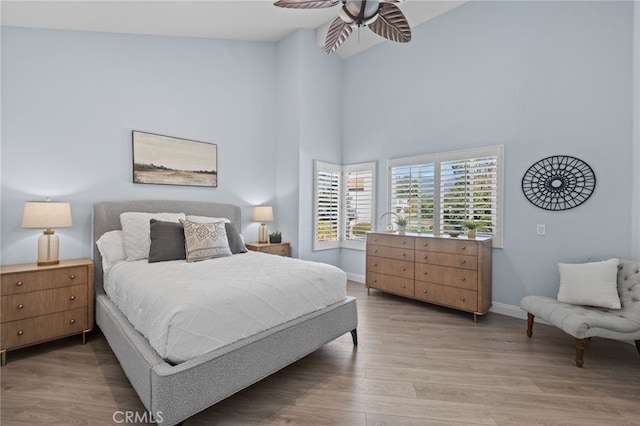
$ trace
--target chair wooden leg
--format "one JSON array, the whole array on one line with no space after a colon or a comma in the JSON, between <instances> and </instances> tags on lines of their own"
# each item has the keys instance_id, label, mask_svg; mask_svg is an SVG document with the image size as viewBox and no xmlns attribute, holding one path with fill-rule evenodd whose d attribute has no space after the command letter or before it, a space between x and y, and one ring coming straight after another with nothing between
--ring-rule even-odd
<instances>
[{"instance_id":1,"label":"chair wooden leg","mask_svg":"<svg viewBox=\"0 0 640 426\"><path fill-rule=\"evenodd\" d=\"M575 360L576 364L577 367L582 368L583 366L583 355L585 347L585 339L580 339L576 338L576 356Z\"/></svg>"},{"instance_id":2,"label":"chair wooden leg","mask_svg":"<svg viewBox=\"0 0 640 426\"><path fill-rule=\"evenodd\" d=\"M530 313L528 313L527 318L527 335L530 339L532 336L532 329L535 316Z\"/></svg>"}]
</instances>

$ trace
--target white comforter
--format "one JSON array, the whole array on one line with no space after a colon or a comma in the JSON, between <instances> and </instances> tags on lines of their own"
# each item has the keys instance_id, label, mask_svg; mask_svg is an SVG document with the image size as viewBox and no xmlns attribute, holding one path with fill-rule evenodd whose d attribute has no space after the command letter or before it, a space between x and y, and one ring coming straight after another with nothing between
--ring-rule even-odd
<instances>
[{"instance_id":1,"label":"white comforter","mask_svg":"<svg viewBox=\"0 0 640 426\"><path fill-rule=\"evenodd\" d=\"M161 357L173 363L179 363L199 356L213 350L343 300L346 296L346 273L331 265L254 252L250 252L227 257L192 263L181 261L150 263L146 260L118 263L105 273L105 292L139 332L143 334Z\"/></svg>"}]
</instances>

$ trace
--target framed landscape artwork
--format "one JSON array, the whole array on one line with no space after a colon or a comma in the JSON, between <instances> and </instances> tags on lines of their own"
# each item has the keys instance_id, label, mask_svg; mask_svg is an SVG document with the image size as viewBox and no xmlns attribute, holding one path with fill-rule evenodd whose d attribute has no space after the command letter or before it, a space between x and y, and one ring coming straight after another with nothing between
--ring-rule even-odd
<instances>
[{"instance_id":1,"label":"framed landscape artwork","mask_svg":"<svg viewBox=\"0 0 640 426\"><path fill-rule=\"evenodd\" d=\"M217 187L217 145L208 143L149 133L134 130L132 134L133 152L133 183Z\"/></svg>"}]
</instances>

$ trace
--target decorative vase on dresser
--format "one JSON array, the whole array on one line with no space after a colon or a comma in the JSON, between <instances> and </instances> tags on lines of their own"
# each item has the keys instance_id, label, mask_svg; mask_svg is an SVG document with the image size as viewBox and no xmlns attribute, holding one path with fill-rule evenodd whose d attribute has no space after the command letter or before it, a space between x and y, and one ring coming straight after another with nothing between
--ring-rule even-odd
<instances>
[{"instance_id":1,"label":"decorative vase on dresser","mask_svg":"<svg viewBox=\"0 0 640 426\"><path fill-rule=\"evenodd\" d=\"M478 237L474 239L463 237L456 238L426 234L409 234L403 235L379 233L368 233L366 253L366 284L368 291L372 288L402 296L473 313L475 322L477 315L484 315L491 306L492 254L492 241L490 237Z\"/></svg>"},{"instance_id":2,"label":"decorative vase on dresser","mask_svg":"<svg viewBox=\"0 0 640 426\"><path fill-rule=\"evenodd\" d=\"M91 259L63 260L53 266L39 266L35 263L0 266L0 297L1 303L0 346L1 364L6 365L6 352L12 350L76 334L82 334L84 345L87 333L93 329L94 319L94 265Z\"/></svg>"}]
</instances>

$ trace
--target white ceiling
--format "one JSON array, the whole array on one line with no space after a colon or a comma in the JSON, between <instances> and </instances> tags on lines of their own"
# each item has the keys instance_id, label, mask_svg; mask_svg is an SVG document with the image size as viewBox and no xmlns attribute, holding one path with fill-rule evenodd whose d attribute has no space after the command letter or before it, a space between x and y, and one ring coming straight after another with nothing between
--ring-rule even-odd
<instances>
[{"instance_id":1,"label":"white ceiling","mask_svg":"<svg viewBox=\"0 0 640 426\"><path fill-rule=\"evenodd\" d=\"M1 24L11 26L44 28L187 37L195 37L252 41L277 41L298 29L317 29L318 46L323 45L329 23L337 16L338 7L311 10L285 9L273 6L273 0L208 0L190 1L124 0L96 1L90 0L62 1L2 0L0 6ZM467 1L408 0L399 5L406 16L412 28L432 18L461 5ZM343 59L366 49L380 42L392 43L363 28L358 35L357 30L336 52Z\"/></svg>"}]
</instances>

